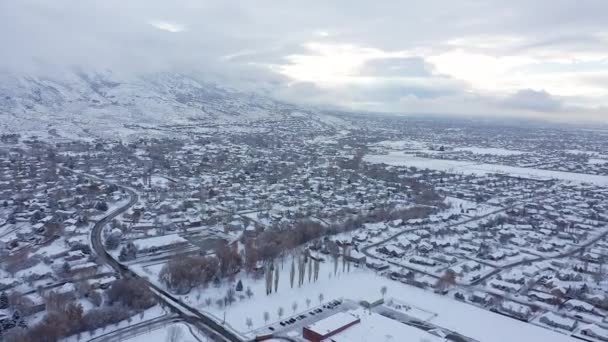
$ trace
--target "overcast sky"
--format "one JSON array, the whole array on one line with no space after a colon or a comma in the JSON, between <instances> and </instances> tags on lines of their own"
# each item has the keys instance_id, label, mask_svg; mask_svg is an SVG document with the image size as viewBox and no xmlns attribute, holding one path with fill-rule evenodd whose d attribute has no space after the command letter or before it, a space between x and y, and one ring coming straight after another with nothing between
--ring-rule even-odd
<instances>
[{"instance_id":1,"label":"overcast sky","mask_svg":"<svg viewBox=\"0 0 608 342\"><path fill-rule=\"evenodd\" d=\"M346 0L270 1L133 0L0 0L0 67L14 71L33 73L76 67L94 70L111 70L116 73L145 73L161 71L192 72L238 88L255 89L289 101L345 107L353 109L402 113L426 113L539 116L557 118L608 120L608 0L482 0L368 1Z\"/></svg>"}]
</instances>

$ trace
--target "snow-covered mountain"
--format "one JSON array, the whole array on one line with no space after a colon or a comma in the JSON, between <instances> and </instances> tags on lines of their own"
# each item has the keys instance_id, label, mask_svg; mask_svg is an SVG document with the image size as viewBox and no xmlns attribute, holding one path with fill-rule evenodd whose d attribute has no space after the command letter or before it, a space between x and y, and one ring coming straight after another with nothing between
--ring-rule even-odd
<instances>
[{"instance_id":1,"label":"snow-covered mountain","mask_svg":"<svg viewBox=\"0 0 608 342\"><path fill-rule=\"evenodd\" d=\"M204 82L183 74L175 73L161 73L141 76L119 77L109 72L100 73L68 72L59 76L47 77L0 73L0 132L18 132L45 136L52 135L69 138L98 137L119 137L124 138L142 133L133 127L155 127L173 125L220 125L225 128L236 127L256 127L255 123L297 120L311 121L309 127L339 127L347 124L341 119L311 110L306 110L259 95L235 91Z\"/></svg>"}]
</instances>

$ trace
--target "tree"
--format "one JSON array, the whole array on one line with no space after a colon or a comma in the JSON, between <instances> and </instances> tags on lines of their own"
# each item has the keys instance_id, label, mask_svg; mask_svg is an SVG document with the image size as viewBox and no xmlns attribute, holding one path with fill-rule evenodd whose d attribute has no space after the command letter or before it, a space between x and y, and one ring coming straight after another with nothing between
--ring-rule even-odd
<instances>
[{"instance_id":1,"label":"tree","mask_svg":"<svg viewBox=\"0 0 608 342\"><path fill-rule=\"evenodd\" d=\"M284 311L283 307L279 307L277 310L277 314L279 318L280 320L282 316L283 316L284 312Z\"/></svg>"},{"instance_id":2,"label":"tree","mask_svg":"<svg viewBox=\"0 0 608 342\"><path fill-rule=\"evenodd\" d=\"M298 307L298 305L296 301L295 300L292 304L292 308L294 315Z\"/></svg>"},{"instance_id":3,"label":"tree","mask_svg":"<svg viewBox=\"0 0 608 342\"><path fill-rule=\"evenodd\" d=\"M6 292L3 291L0 295L0 309L7 309L9 306L9 300L7 295Z\"/></svg>"},{"instance_id":4,"label":"tree","mask_svg":"<svg viewBox=\"0 0 608 342\"><path fill-rule=\"evenodd\" d=\"M438 280L435 286L438 291L443 291L452 286L456 284L456 273L452 270L447 270Z\"/></svg>"},{"instance_id":5,"label":"tree","mask_svg":"<svg viewBox=\"0 0 608 342\"><path fill-rule=\"evenodd\" d=\"M250 318L246 318L246 323L247 327L251 330L251 329L253 325L252 319Z\"/></svg>"},{"instance_id":6,"label":"tree","mask_svg":"<svg viewBox=\"0 0 608 342\"><path fill-rule=\"evenodd\" d=\"M250 287L248 286L245 292L246 296L250 299L253 295L253 293Z\"/></svg>"},{"instance_id":7,"label":"tree","mask_svg":"<svg viewBox=\"0 0 608 342\"><path fill-rule=\"evenodd\" d=\"M223 276L227 276L238 272L242 264L242 259L235 244L234 248L225 242L221 242L216 249L216 255L219 261L220 267L220 271Z\"/></svg>"},{"instance_id":8,"label":"tree","mask_svg":"<svg viewBox=\"0 0 608 342\"><path fill-rule=\"evenodd\" d=\"M304 281L305 271L305 263L304 258L300 257L298 257L298 285L300 288L302 284L303 286Z\"/></svg>"},{"instance_id":9,"label":"tree","mask_svg":"<svg viewBox=\"0 0 608 342\"><path fill-rule=\"evenodd\" d=\"M159 280L165 284L171 291L181 294L189 293L193 288L202 285L206 285L213 280L220 280L216 277L219 270L219 264L217 259L213 257L195 256L181 256L173 257L161 270L159 276Z\"/></svg>"},{"instance_id":10,"label":"tree","mask_svg":"<svg viewBox=\"0 0 608 342\"><path fill-rule=\"evenodd\" d=\"M266 324L268 322L270 318L270 314L266 311L263 313L263 317Z\"/></svg>"},{"instance_id":11,"label":"tree","mask_svg":"<svg viewBox=\"0 0 608 342\"><path fill-rule=\"evenodd\" d=\"M266 287L266 294L268 295L272 293L272 279L274 271L274 264L271 263L270 265L266 267L265 283Z\"/></svg>"},{"instance_id":12,"label":"tree","mask_svg":"<svg viewBox=\"0 0 608 342\"><path fill-rule=\"evenodd\" d=\"M108 210L108 206L106 202L104 201L100 201L96 203L95 208L96 209L104 212Z\"/></svg>"},{"instance_id":13,"label":"tree","mask_svg":"<svg viewBox=\"0 0 608 342\"><path fill-rule=\"evenodd\" d=\"M243 285L241 280L240 279L237 283L236 287L236 291L239 292L243 291Z\"/></svg>"},{"instance_id":14,"label":"tree","mask_svg":"<svg viewBox=\"0 0 608 342\"><path fill-rule=\"evenodd\" d=\"M313 260L311 258L308 262L308 281L310 284L312 277L312 273L313 269L312 268L313 264Z\"/></svg>"},{"instance_id":15,"label":"tree","mask_svg":"<svg viewBox=\"0 0 608 342\"><path fill-rule=\"evenodd\" d=\"M226 304L231 305L235 300L235 294L236 294L235 290L231 287L230 286L227 290L225 298Z\"/></svg>"},{"instance_id":16,"label":"tree","mask_svg":"<svg viewBox=\"0 0 608 342\"><path fill-rule=\"evenodd\" d=\"M119 256L119 260L122 261L127 261L134 260L137 256L137 247L131 242L128 243L128 244L121 249Z\"/></svg>"},{"instance_id":17,"label":"tree","mask_svg":"<svg viewBox=\"0 0 608 342\"><path fill-rule=\"evenodd\" d=\"M156 299L154 295L147 285L146 281L142 279L123 278L115 281L107 292L107 297L111 304L116 302L120 303L126 307L138 310L144 310L156 304Z\"/></svg>"},{"instance_id":18,"label":"tree","mask_svg":"<svg viewBox=\"0 0 608 342\"><path fill-rule=\"evenodd\" d=\"M321 292L318 297L319 301L319 304L323 304L322 303L324 299L324 296Z\"/></svg>"},{"instance_id":19,"label":"tree","mask_svg":"<svg viewBox=\"0 0 608 342\"><path fill-rule=\"evenodd\" d=\"M307 308L309 308L311 303L311 299L310 298L306 298L305 303L306 301Z\"/></svg>"},{"instance_id":20,"label":"tree","mask_svg":"<svg viewBox=\"0 0 608 342\"><path fill-rule=\"evenodd\" d=\"M274 285L274 292L276 293L278 291L279 277L279 268L277 267L275 268Z\"/></svg>"},{"instance_id":21,"label":"tree","mask_svg":"<svg viewBox=\"0 0 608 342\"><path fill-rule=\"evenodd\" d=\"M380 290L382 296L384 299L384 295L385 296L387 292L387 288L386 286L382 286Z\"/></svg>"},{"instance_id":22,"label":"tree","mask_svg":"<svg viewBox=\"0 0 608 342\"><path fill-rule=\"evenodd\" d=\"M167 342L179 342L181 339L183 335L183 331L182 331L181 327L174 325L167 330L166 341Z\"/></svg>"},{"instance_id":23,"label":"tree","mask_svg":"<svg viewBox=\"0 0 608 342\"><path fill-rule=\"evenodd\" d=\"M295 271L295 261L292 257L292 260L290 272L290 285L292 289L294 285Z\"/></svg>"},{"instance_id":24,"label":"tree","mask_svg":"<svg viewBox=\"0 0 608 342\"><path fill-rule=\"evenodd\" d=\"M115 250L119 245L121 240L119 235L114 234L110 234L107 238L105 242L105 245L106 249L111 250Z\"/></svg>"}]
</instances>

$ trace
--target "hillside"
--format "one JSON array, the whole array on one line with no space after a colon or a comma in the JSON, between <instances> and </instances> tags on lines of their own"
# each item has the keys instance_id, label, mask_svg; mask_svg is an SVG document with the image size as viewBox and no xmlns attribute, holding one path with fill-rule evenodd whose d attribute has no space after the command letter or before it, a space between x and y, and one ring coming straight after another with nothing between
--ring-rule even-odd
<instances>
[{"instance_id":1,"label":"hillside","mask_svg":"<svg viewBox=\"0 0 608 342\"><path fill-rule=\"evenodd\" d=\"M0 74L0 132L21 133L70 138L104 137L131 138L140 134L144 128L147 134L167 134L166 127L199 127L200 132L210 129L243 130L256 131L281 127L316 129L331 129L347 125L340 119L314 111L306 110L259 95L227 89L178 73L162 73L139 76L120 77L110 72L100 73L69 72L58 76L44 77L11 73Z\"/></svg>"}]
</instances>

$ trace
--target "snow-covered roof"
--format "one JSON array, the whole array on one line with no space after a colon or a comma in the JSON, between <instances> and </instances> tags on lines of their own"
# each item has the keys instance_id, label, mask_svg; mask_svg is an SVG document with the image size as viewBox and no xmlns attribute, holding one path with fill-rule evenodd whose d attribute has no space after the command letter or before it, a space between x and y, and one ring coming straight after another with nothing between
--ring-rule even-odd
<instances>
[{"instance_id":1,"label":"snow-covered roof","mask_svg":"<svg viewBox=\"0 0 608 342\"><path fill-rule=\"evenodd\" d=\"M336 330L345 327L355 322L359 319L352 314L344 312L338 312L338 313L323 319L312 324L307 327L308 329L317 333L320 335L325 335Z\"/></svg>"}]
</instances>

